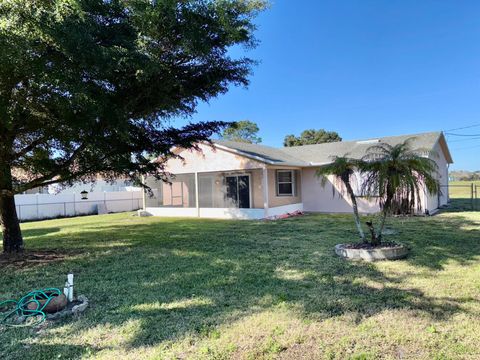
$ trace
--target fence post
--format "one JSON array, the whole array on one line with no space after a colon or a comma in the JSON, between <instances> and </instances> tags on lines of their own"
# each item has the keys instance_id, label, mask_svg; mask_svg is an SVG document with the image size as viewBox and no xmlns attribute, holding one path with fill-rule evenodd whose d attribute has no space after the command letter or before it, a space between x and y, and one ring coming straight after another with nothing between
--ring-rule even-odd
<instances>
[{"instance_id":1,"label":"fence post","mask_svg":"<svg viewBox=\"0 0 480 360\"><path fill-rule=\"evenodd\" d=\"M471 183L471 207L472 211L475 210L474 207L475 202L474 201L474 183Z\"/></svg>"},{"instance_id":2,"label":"fence post","mask_svg":"<svg viewBox=\"0 0 480 360\"><path fill-rule=\"evenodd\" d=\"M475 196L474 202L475 204L475 210L478 210L478 185L475 184L475 192L474 190Z\"/></svg>"}]
</instances>

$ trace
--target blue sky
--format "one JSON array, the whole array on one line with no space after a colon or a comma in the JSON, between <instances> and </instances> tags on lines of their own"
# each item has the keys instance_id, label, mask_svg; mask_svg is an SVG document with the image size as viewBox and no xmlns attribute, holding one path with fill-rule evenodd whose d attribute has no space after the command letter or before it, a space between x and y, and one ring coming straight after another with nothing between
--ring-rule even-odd
<instances>
[{"instance_id":1,"label":"blue sky","mask_svg":"<svg viewBox=\"0 0 480 360\"><path fill-rule=\"evenodd\" d=\"M358 0L354 1L276 0L257 20L259 28L257 36L261 42L257 48L246 54L262 62L254 70L249 88L232 88L229 93L200 106L192 121L220 120L231 121L247 119L258 123L264 145L281 146L284 136L291 133L298 134L306 128L323 128L337 131L345 140L460 128L475 125L467 129L451 131L458 134L480 134L480 1L428 1L384 0L380 1ZM455 162L451 169L480 170L480 138L449 136L448 140Z\"/></svg>"}]
</instances>

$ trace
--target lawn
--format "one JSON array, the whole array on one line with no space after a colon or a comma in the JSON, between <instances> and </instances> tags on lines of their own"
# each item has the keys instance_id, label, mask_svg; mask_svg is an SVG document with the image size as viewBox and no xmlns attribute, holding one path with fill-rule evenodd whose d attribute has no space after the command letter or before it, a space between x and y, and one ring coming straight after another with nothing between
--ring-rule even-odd
<instances>
[{"instance_id":1,"label":"lawn","mask_svg":"<svg viewBox=\"0 0 480 360\"><path fill-rule=\"evenodd\" d=\"M83 316L50 324L39 329L0 329L0 359L64 359L87 358L114 359L228 359L232 358L259 359L281 358L292 359L480 359L480 213L443 213L433 217L389 220L389 229L397 231L387 239L404 242L412 247L411 256L404 261L368 263L347 262L335 256L332 249L335 244L356 239L351 215L310 215L275 222L140 218L128 213L27 223L22 225L28 250L56 249L66 257L56 262L18 267L10 265L0 268L0 298L18 298L30 289L63 285L68 271L75 273L76 291L90 298L91 306Z\"/></svg>"}]
</instances>

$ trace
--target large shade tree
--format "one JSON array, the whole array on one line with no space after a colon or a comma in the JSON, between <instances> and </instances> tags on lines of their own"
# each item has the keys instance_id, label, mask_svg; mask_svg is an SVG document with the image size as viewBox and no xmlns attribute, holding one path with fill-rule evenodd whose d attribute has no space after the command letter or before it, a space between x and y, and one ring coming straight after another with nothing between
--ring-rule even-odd
<instances>
[{"instance_id":1,"label":"large shade tree","mask_svg":"<svg viewBox=\"0 0 480 360\"><path fill-rule=\"evenodd\" d=\"M233 58L227 50L233 46L255 47L253 18L266 5L260 0L155 0L9 0L0 2L0 216L4 252L22 252L23 242L14 203L14 194L53 183L70 183L95 177L100 174L109 179L121 176L139 180L141 174L149 173L161 179L164 171L163 163L149 162L151 154L167 159L175 155L170 150L174 145L193 149L197 141L206 140L224 125L218 122L190 124L182 128L173 128L167 120L175 116L186 116L194 112L198 101L205 101L227 91L229 84L246 85L253 61L247 57Z\"/></svg>"},{"instance_id":2,"label":"large shade tree","mask_svg":"<svg viewBox=\"0 0 480 360\"><path fill-rule=\"evenodd\" d=\"M220 137L221 139L226 140L234 141L238 142L251 143L257 144L262 142L262 139L258 136L259 128L257 124L251 121L247 120L243 120L241 121L235 122L227 126L223 131Z\"/></svg>"},{"instance_id":3,"label":"large shade tree","mask_svg":"<svg viewBox=\"0 0 480 360\"><path fill-rule=\"evenodd\" d=\"M386 217L394 212L412 212L420 208L422 195L426 193L437 194L441 191L437 174L439 169L436 163L432 158L436 153L423 149L414 149L411 144L414 138L410 138L396 145L382 143L369 147L361 165L363 176L362 190L366 195L379 199L382 212L381 220L376 230L372 223L368 223L372 236L372 244L381 244Z\"/></svg>"},{"instance_id":4,"label":"large shade tree","mask_svg":"<svg viewBox=\"0 0 480 360\"><path fill-rule=\"evenodd\" d=\"M329 131L322 129L314 130L316 129L307 129L302 132L299 137L292 134L285 136L284 141L284 146L287 147L308 145L325 143L332 142L342 141L342 139L337 132L333 131Z\"/></svg>"}]
</instances>

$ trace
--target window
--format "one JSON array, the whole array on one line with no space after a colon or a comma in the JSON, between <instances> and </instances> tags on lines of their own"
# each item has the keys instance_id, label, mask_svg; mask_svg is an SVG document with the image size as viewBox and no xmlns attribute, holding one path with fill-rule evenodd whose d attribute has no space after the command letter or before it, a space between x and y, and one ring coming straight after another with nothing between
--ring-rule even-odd
<instances>
[{"instance_id":1,"label":"window","mask_svg":"<svg viewBox=\"0 0 480 360\"><path fill-rule=\"evenodd\" d=\"M295 196L295 174L294 170L277 170L276 174L277 192L277 196Z\"/></svg>"}]
</instances>

